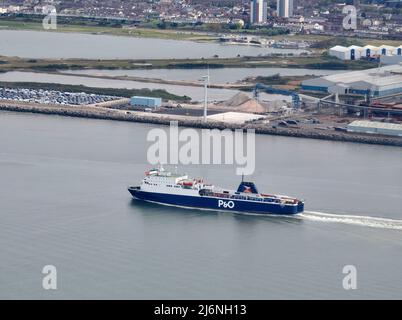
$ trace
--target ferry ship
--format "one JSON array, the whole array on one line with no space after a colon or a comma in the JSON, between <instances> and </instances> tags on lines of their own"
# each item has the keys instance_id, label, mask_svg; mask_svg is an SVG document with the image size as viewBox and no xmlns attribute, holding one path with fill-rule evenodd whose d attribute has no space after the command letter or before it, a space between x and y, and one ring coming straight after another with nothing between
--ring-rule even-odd
<instances>
[{"instance_id":1,"label":"ferry ship","mask_svg":"<svg viewBox=\"0 0 402 320\"><path fill-rule=\"evenodd\" d=\"M295 198L281 195L274 195L259 193L253 182L246 182L242 179L237 191L224 189L205 182L201 179L190 178L187 174L180 174L167 171L162 167L145 172L145 177L139 186L132 186L127 189L135 199L167 205L189 208L201 209L217 211L226 211L266 215L292 215L300 213L304 211L304 202Z\"/></svg>"}]
</instances>

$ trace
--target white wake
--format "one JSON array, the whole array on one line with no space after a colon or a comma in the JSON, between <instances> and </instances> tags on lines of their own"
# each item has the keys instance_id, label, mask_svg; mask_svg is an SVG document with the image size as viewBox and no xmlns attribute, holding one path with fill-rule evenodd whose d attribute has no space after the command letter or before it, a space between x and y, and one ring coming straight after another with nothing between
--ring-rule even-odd
<instances>
[{"instance_id":1,"label":"white wake","mask_svg":"<svg viewBox=\"0 0 402 320\"><path fill-rule=\"evenodd\" d=\"M327 222L340 223L353 225L357 225L376 228L391 229L398 230L402 230L402 220L384 218L365 216L335 214L320 212L310 211L306 211L303 213L298 215L298 217L312 221Z\"/></svg>"}]
</instances>

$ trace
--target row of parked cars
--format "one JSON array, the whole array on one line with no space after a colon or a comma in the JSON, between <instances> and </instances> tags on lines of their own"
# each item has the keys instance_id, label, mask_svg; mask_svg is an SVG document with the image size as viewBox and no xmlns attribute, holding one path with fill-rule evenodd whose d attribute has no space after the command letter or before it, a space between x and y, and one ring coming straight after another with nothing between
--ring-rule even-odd
<instances>
[{"instance_id":1,"label":"row of parked cars","mask_svg":"<svg viewBox=\"0 0 402 320\"><path fill-rule=\"evenodd\" d=\"M77 93L38 89L10 88L6 88L2 87L4 88L0 88L0 99L18 101L39 103L48 104L57 104L80 105L94 104L104 102L111 101L116 99L116 97L103 95L94 94L90 94L82 92Z\"/></svg>"}]
</instances>

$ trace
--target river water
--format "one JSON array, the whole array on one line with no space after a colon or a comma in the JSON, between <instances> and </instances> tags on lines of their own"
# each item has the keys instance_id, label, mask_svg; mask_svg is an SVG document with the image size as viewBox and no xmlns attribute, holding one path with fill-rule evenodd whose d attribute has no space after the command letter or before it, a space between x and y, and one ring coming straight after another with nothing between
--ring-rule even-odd
<instances>
[{"instance_id":1,"label":"river water","mask_svg":"<svg viewBox=\"0 0 402 320\"><path fill-rule=\"evenodd\" d=\"M206 74L206 70L200 69L191 69L187 70L173 69L154 69L150 70L84 70L64 71L72 75L64 75L30 72L23 72L19 71L0 73L0 81L21 82L56 83L74 85L82 85L101 88L115 88L138 89L146 88L153 89L164 89L169 92L180 96L185 95L189 96L195 101L200 101L204 99L204 90L200 87L177 85L144 82L125 80L116 80L86 77L82 75L111 76L130 76L168 80L180 80L195 81L200 80L202 76ZM265 76L270 76L278 73L285 76L304 75L318 76L323 75L334 74L340 71L326 70L294 69L290 68L226 68L224 69L210 69L210 75L211 83L232 83L243 80L248 77ZM209 89L208 93L210 101L221 101L229 99L239 92L238 90L228 89ZM269 97L264 100L270 100Z\"/></svg>"},{"instance_id":2,"label":"river water","mask_svg":"<svg viewBox=\"0 0 402 320\"><path fill-rule=\"evenodd\" d=\"M0 254L0 298L76 299L117 298L192 299L336 298L402 298L402 148L268 136L257 136L256 171L252 178L264 192L294 195L305 199L307 212L297 218L264 217L181 209L140 203L131 199L125 187L138 183L147 168L146 152L149 145L145 137L153 125L51 116L0 112ZM190 173L225 187L235 188L239 181L234 166L191 166L183 168ZM42 268L46 265L57 266L58 289L53 291L42 290ZM344 265L354 265L357 269L357 289L345 291L342 286Z\"/></svg>"},{"instance_id":3,"label":"river water","mask_svg":"<svg viewBox=\"0 0 402 320\"><path fill-rule=\"evenodd\" d=\"M204 99L204 91L203 87L186 86L144 82L125 80L116 80L96 78L84 77L73 75L63 75L29 72L25 72L13 71L15 72L0 73L0 81L21 82L53 83L57 83L71 85L81 85L100 88L114 88L137 89L141 89L145 88L150 89L164 89L169 92L181 96L185 95L192 98L195 101L200 101ZM239 92L238 90L226 89L209 89L208 93L210 101L221 101L229 99Z\"/></svg>"},{"instance_id":4,"label":"river water","mask_svg":"<svg viewBox=\"0 0 402 320\"><path fill-rule=\"evenodd\" d=\"M216 55L222 58L229 58L239 56L252 56L267 55L277 53L298 55L306 50L294 50L256 47L256 46L225 45L213 42L200 42L131 37L119 36L53 32L33 31L0 30L0 55L9 56L15 56L27 58L44 58L65 59L69 58L90 59L161 59L210 58Z\"/></svg>"},{"instance_id":5,"label":"river water","mask_svg":"<svg viewBox=\"0 0 402 320\"><path fill-rule=\"evenodd\" d=\"M345 71L333 70L307 69L284 68L226 68L222 69L209 69L210 78L212 83L231 83L239 81L249 77L253 77L262 76L266 77L278 74L282 76L304 76L308 75L315 76L321 76L339 73ZM144 70L140 69L134 70L97 70L91 69L89 70L80 70L66 71L72 74L122 76L129 76L149 78L154 78L168 80L181 80L194 81L199 79L208 72L204 69L156 69Z\"/></svg>"}]
</instances>

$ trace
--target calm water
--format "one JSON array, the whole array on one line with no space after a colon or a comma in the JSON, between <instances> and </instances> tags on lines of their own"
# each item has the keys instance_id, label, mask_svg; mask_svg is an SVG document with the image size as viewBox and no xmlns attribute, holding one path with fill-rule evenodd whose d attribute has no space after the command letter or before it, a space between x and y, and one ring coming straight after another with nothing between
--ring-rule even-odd
<instances>
[{"instance_id":1,"label":"calm water","mask_svg":"<svg viewBox=\"0 0 402 320\"><path fill-rule=\"evenodd\" d=\"M147 83L134 81L118 80L103 79L75 76L28 72L15 72L0 73L0 81L23 82L54 83L73 85L82 85L100 88L115 88L138 89L146 88L151 89L164 89L169 92L180 96L185 95L189 96L195 101L200 101L204 99L204 91L203 87L172 85L153 83ZM208 94L211 101L217 100L218 101L226 100L232 97L239 92L238 90L222 89L209 89Z\"/></svg>"},{"instance_id":2,"label":"calm water","mask_svg":"<svg viewBox=\"0 0 402 320\"><path fill-rule=\"evenodd\" d=\"M186 95L190 97L195 101L200 101L204 99L204 93L203 88L199 87L137 82L139 81L119 80L101 79L78 76L75 75L106 75L111 76L123 75L152 78L158 78L168 80L186 80L195 81L200 79L206 72L205 70L193 69L189 70L167 69L154 69L152 70L84 70L68 71L72 76L31 72L24 72L16 71L4 73L0 73L0 81L23 82L56 83L74 85L82 85L101 88L116 88L139 89L145 88L154 89L164 89L171 93L179 95ZM340 71L282 68L227 68L223 69L210 69L211 83L216 83L235 82L251 76L267 76L279 73L282 75L320 75L333 74ZM210 101L221 101L229 99L239 92L238 90L224 89L209 89L208 93ZM261 94L261 99L270 101L278 96Z\"/></svg>"},{"instance_id":3,"label":"calm water","mask_svg":"<svg viewBox=\"0 0 402 320\"><path fill-rule=\"evenodd\" d=\"M214 298L402 298L402 149L398 148L267 136L257 137L257 169L253 178L261 190L300 196L306 199L308 212L299 218L261 217L171 208L132 201L125 187L139 181L148 167L146 160L146 135L151 125L0 112L0 176L0 298L84 298L158 298L163 299ZM235 187L239 181L232 166L193 166L185 169L193 174L227 187ZM41 289L43 265L54 264L58 271L58 291L49 292ZM342 290L342 267L349 264L356 265L358 272L358 290Z\"/></svg>"},{"instance_id":4,"label":"calm water","mask_svg":"<svg viewBox=\"0 0 402 320\"><path fill-rule=\"evenodd\" d=\"M117 36L70 33L64 33L33 31L0 30L0 55L11 56L16 56L28 58L73 58L102 59L154 59L175 58L179 59L188 58L209 58L215 55L221 57L252 56L265 55L273 53L289 53L298 54L306 51L302 50L288 50L269 48L263 48L251 46L224 45L217 43L203 43L184 41L140 38Z\"/></svg>"},{"instance_id":5,"label":"calm water","mask_svg":"<svg viewBox=\"0 0 402 320\"><path fill-rule=\"evenodd\" d=\"M279 74L285 76L303 76L305 75L320 76L338 73L345 71L325 70L302 69L284 68L227 68L223 69L209 69L212 84L213 83L230 83L242 80L248 77L265 76L270 76L275 74ZM206 70L194 69L162 69L140 70L95 70L79 70L67 71L73 74L103 75L122 76L131 76L151 78L156 78L168 80L197 80L206 74Z\"/></svg>"}]
</instances>

